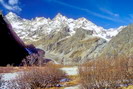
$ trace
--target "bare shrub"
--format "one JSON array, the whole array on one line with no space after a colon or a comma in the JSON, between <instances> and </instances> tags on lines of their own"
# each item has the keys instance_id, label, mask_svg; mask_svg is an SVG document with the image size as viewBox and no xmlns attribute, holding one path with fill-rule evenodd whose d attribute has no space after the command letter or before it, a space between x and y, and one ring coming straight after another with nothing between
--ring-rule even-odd
<instances>
[{"instance_id":1,"label":"bare shrub","mask_svg":"<svg viewBox=\"0 0 133 89\"><path fill-rule=\"evenodd\" d=\"M65 78L67 77L65 73L57 68L54 67L49 65L50 66L42 67L33 67L28 71L23 72L19 74L18 78L15 80L13 81L16 82L16 83L12 85L12 88L23 89L30 89L45 88L57 86L57 84L59 84L61 79Z\"/></svg>"},{"instance_id":2,"label":"bare shrub","mask_svg":"<svg viewBox=\"0 0 133 89\"><path fill-rule=\"evenodd\" d=\"M94 89L92 88L97 89L115 89L121 86L127 86L133 83L133 73L132 71L133 67L129 65L129 59L125 58L118 58L116 59L111 59L113 60L108 59L96 60L91 61L85 64L80 66L79 69L79 71L81 82L83 89Z\"/></svg>"}]
</instances>

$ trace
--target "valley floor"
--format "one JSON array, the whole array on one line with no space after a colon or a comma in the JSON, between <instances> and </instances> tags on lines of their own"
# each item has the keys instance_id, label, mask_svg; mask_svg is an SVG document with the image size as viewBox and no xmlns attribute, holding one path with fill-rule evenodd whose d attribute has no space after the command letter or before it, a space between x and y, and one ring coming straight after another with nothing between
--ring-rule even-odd
<instances>
[{"instance_id":1,"label":"valley floor","mask_svg":"<svg viewBox=\"0 0 133 89\"><path fill-rule=\"evenodd\" d=\"M65 72L67 74L70 81L63 81L65 82L61 83L62 87L58 87L46 88L49 89L82 89L79 87L81 87L79 83L80 83L80 80L78 70L78 66L68 66L64 67L58 67ZM2 80L9 81L13 79L15 79L15 77L19 75L20 71L24 70L22 69L27 70L28 69L29 71L30 67L26 69L25 67L19 67L21 68L15 67L0 67L1 73L0 75L2 75ZM129 87L118 88L121 89L133 89L133 86L127 86ZM5 84L1 86L0 89L9 89L5 86L8 84ZM3 68L3 72L2 74L2 70ZM11 71L12 68L12 73Z\"/></svg>"},{"instance_id":2,"label":"valley floor","mask_svg":"<svg viewBox=\"0 0 133 89\"><path fill-rule=\"evenodd\" d=\"M64 81L61 85L65 86L63 87L59 87L61 88L57 87L49 88L47 89L79 89L79 85L78 82L79 84L78 71L78 67L76 66L72 66L74 67L64 67L60 68L61 70L65 72L68 76L70 80L71 81L65 82ZM28 70L31 68L27 69L29 68L26 69L25 67L19 67L21 68L15 67L2 67L0 68L1 70L1 74L0 75L2 75L2 80L7 81L9 81L15 79L15 77L17 77L19 75L20 71L24 70ZM9 84L7 83L3 85L0 87L0 89L9 89L5 86Z\"/></svg>"}]
</instances>

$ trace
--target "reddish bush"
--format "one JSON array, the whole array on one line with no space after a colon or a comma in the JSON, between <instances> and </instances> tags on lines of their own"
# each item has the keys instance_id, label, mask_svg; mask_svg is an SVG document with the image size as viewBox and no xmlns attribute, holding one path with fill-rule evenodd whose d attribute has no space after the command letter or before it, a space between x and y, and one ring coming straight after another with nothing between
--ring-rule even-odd
<instances>
[{"instance_id":1,"label":"reddish bush","mask_svg":"<svg viewBox=\"0 0 133 89\"><path fill-rule=\"evenodd\" d=\"M21 73L16 80L13 80L17 83L11 86L14 88L18 88L25 89L31 88L29 89L44 88L53 87L60 83L60 80L67 77L65 73L57 68L55 68L51 66L48 66L44 67L33 67L31 70L27 71Z\"/></svg>"},{"instance_id":2,"label":"reddish bush","mask_svg":"<svg viewBox=\"0 0 133 89\"><path fill-rule=\"evenodd\" d=\"M128 86L128 85L133 83L133 73L132 71L133 67L129 65L129 59L125 58L117 58L119 59L107 60L108 59L101 60L97 60L91 61L85 64L80 66L79 69L79 71L81 82L83 89L94 89L92 88L97 89L115 89L121 86L121 85L124 86Z\"/></svg>"}]
</instances>

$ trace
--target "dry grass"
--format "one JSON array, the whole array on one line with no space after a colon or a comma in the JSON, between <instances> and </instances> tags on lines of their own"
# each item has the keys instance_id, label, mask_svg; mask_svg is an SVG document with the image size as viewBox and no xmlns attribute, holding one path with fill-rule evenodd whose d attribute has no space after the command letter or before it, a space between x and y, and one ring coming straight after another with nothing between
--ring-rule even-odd
<instances>
[{"instance_id":1,"label":"dry grass","mask_svg":"<svg viewBox=\"0 0 133 89\"><path fill-rule=\"evenodd\" d=\"M95 38L90 38L85 40L81 40L80 43L90 43L98 41L100 39L97 37L93 37Z\"/></svg>"},{"instance_id":2,"label":"dry grass","mask_svg":"<svg viewBox=\"0 0 133 89\"><path fill-rule=\"evenodd\" d=\"M70 58L74 58L79 57L82 55L83 51L84 50L76 50L78 51L74 51L70 56Z\"/></svg>"},{"instance_id":3,"label":"dry grass","mask_svg":"<svg viewBox=\"0 0 133 89\"><path fill-rule=\"evenodd\" d=\"M42 67L32 66L15 67L11 66L4 67L0 67L0 72L3 73L12 73L16 72L21 73L18 77L17 75L17 79L13 80L14 84L10 83L9 86L12 89L12 88L15 89L28 89L28 87L32 87L34 89L64 89L66 87L73 86L79 84L79 76L77 75L73 75L69 76L64 73L64 72L58 69L66 67L70 68L68 67L73 67L73 65L69 65L53 64L46 64L46 65ZM66 78L70 81L60 82L58 81L63 78ZM59 87L55 86L58 84L65 86L63 87ZM43 85L47 82L49 82L48 85L44 86ZM40 84L37 84L38 81L41 81ZM45 80L45 83L42 81ZM55 82L50 82L53 81Z\"/></svg>"},{"instance_id":4,"label":"dry grass","mask_svg":"<svg viewBox=\"0 0 133 89\"><path fill-rule=\"evenodd\" d=\"M34 89L43 89L51 87L54 87L58 85L56 84L59 84L61 79L66 78L67 78L67 76L63 71L59 70L59 68L54 66L48 65L44 67L30 67L28 68L27 66L27 68L24 72L20 73L18 77L17 76L16 80L13 80L13 82L17 82L12 85L10 85L11 89L13 88L14 89L29 89L27 88Z\"/></svg>"},{"instance_id":5,"label":"dry grass","mask_svg":"<svg viewBox=\"0 0 133 89\"><path fill-rule=\"evenodd\" d=\"M79 71L81 82L83 89L94 89L92 88L97 89L116 89L122 85L127 86L131 84L133 84L133 67L129 65L131 64L131 62L133 63L131 60L129 64L129 59L125 58L116 58L118 59L109 60L111 59L107 60L108 59L97 60L91 61L83 65L82 64L79 68Z\"/></svg>"},{"instance_id":6,"label":"dry grass","mask_svg":"<svg viewBox=\"0 0 133 89\"><path fill-rule=\"evenodd\" d=\"M64 85L64 87L58 87L46 88L47 89L63 89L67 87L78 85L80 83L80 79L78 75L70 75L72 76L68 76L68 78L70 81L59 83L62 85Z\"/></svg>"},{"instance_id":7,"label":"dry grass","mask_svg":"<svg viewBox=\"0 0 133 89\"><path fill-rule=\"evenodd\" d=\"M33 66L28 66L16 67L12 66L0 67L0 73L11 73L23 71L27 71L32 69L35 68L43 68L47 66L50 66L54 68L59 68L68 67L72 67L74 65L70 66L72 65L67 65L57 64L50 63L46 64L46 65L41 67Z\"/></svg>"},{"instance_id":8,"label":"dry grass","mask_svg":"<svg viewBox=\"0 0 133 89\"><path fill-rule=\"evenodd\" d=\"M11 66L7 67L0 67L0 73L10 73L17 72L21 71L26 70L29 68L27 67L14 67Z\"/></svg>"}]
</instances>

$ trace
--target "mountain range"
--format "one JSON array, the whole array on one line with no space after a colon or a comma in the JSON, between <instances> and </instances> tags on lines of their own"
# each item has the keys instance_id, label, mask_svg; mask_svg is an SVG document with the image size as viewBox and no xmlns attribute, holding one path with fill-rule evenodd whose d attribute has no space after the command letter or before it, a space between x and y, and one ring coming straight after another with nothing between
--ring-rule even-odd
<instances>
[{"instance_id":1,"label":"mountain range","mask_svg":"<svg viewBox=\"0 0 133 89\"><path fill-rule=\"evenodd\" d=\"M107 55L107 53L110 53L115 49L113 48L117 49L117 46L116 48L112 46L113 41L114 43L116 45L115 43L120 42L115 39L119 39L119 34L122 34L123 30L127 28L126 26L121 26L117 28L104 29L104 28L95 24L83 17L78 19L67 18L67 17L60 14L60 13L56 15L53 19L42 17L37 17L33 19L30 20L22 18L14 13L11 12L7 14L6 17L8 19L16 33L28 44L33 44L40 48L44 49L46 52L46 57L56 60L58 63L67 64L76 64L83 63L86 61L93 59L95 59L101 55ZM115 40L117 41L115 42L114 42ZM112 49L112 50L110 49L111 47ZM115 52L118 53L120 52Z\"/></svg>"}]
</instances>

